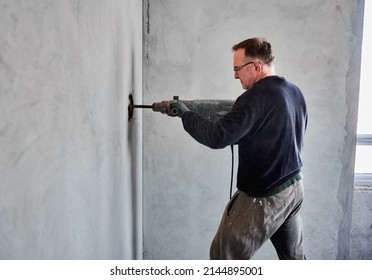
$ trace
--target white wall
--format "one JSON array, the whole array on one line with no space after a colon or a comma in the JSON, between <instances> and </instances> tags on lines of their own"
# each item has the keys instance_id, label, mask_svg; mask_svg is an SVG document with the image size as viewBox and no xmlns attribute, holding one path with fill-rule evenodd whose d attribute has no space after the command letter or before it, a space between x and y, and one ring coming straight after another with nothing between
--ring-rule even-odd
<instances>
[{"instance_id":1,"label":"white wall","mask_svg":"<svg viewBox=\"0 0 372 280\"><path fill-rule=\"evenodd\" d=\"M200 145L183 132L180 120L149 111L135 110L135 118L129 123L127 119L128 95L134 93L135 103L142 104L142 2L137 0L100 0L22 1L0 0L0 259L128 259L144 257L148 259L208 259L209 245L217 227L229 194L231 156L229 149L214 151ZM254 36L265 36L272 42L276 58L277 72L302 87L308 103L310 117L305 149L305 176L306 198L303 215L307 255L311 259L371 258L370 193L352 191L360 46L360 18L363 1L335 0L278 1L214 0L144 0L143 90L145 103L169 99L175 94L184 99L205 98L235 98L242 92L239 83L233 79L231 46L243 39ZM269 242L255 258L277 258ZM144 185L144 215L142 224L142 174ZM142 114L144 118L143 143L142 138ZM142 249L142 226L144 241Z\"/></svg>"},{"instance_id":2,"label":"white wall","mask_svg":"<svg viewBox=\"0 0 372 280\"><path fill-rule=\"evenodd\" d=\"M141 199L141 146L140 115L130 125L127 119L128 96L131 91L141 103L142 20L142 3L136 0L86 1L63 0L59 1L23 1L1 0L0 5L0 228L0 259L130 259L142 256L141 238L141 211L137 202Z\"/></svg>"},{"instance_id":3,"label":"white wall","mask_svg":"<svg viewBox=\"0 0 372 280\"><path fill-rule=\"evenodd\" d=\"M370 188L358 188L354 193L352 218L350 256L351 259L361 259L372 260L372 208L372 193Z\"/></svg>"},{"instance_id":4,"label":"white wall","mask_svg":"<svg viewBox=\"0 0 372 280\"><path fill-rule=\"evenodd\" d=\"M216 0L144 0L144 7L144 49L144 97L145 103L169 99L178 94L181 99L208 98L235 98L242 93L239 82L233 79L231 46L248 37L262 36L272 42L276 64L277 73L300 86L308 102L309 120L304 152L305 198L303 213L306 254L309 259L341 259L350 258L350 239L353 193L353 172L359 75L361 31L360 26L363 9L363 1L337 0L328 1L314 0L297 1L293 0L278 1ZM145 111L144 119L144 257L148 259L208 259L209 247L228 199L230 176L230 148L215 151L200 145L184 132L180 119ZM273 246L269 243L255 256L259 259L277 259Z\"/></svg>"}]
</instances>

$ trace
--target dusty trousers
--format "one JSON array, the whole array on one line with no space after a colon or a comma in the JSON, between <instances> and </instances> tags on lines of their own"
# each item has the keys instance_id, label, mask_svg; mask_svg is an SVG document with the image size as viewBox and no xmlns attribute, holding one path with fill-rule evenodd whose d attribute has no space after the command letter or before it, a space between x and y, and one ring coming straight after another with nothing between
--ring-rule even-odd
<instances>
[{"instance_id":1,"label":"dusty trousers","mask_svg":"<svg viewBox=\"0 0 372 280\"><path fill-rule=\"evenodd\" d=\"M279 259L290 259L294 260L305 259L303 245L302 224L300 215L303 199L304 192L302 179L297 181L279 193L268 197L251 197L240 191L236 192L227 205L217 232L212 242L210 250L210 259L214 260L243 259L251 259L255 252L269 239L270 239L276 250Z\"/></svg>"}]
</instances>

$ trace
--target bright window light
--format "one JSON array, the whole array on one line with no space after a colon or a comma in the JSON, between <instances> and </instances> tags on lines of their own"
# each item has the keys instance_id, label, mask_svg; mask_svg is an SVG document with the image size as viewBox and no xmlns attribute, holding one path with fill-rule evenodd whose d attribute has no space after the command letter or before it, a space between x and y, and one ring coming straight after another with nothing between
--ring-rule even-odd
<instances>
[{"instance_id":1,"label":"bright window light","mask_svg":"<svg viewBox=\"0 0 372 280\"><path fill-rule=\"evenodd\" d=\"M359 140L363 137L363 142L359 141L357 143L355 167L355 173L372 174L372 83L371 74L370 72L368 78L368 71L367 67L372 65L372 40L371 36L372 32L372 17L367 15L372 15L372 1L365 1L364 20L363 34L362 49L361 70L359 104L358 117L357 132Z\"/></svg>"}]
</instances>

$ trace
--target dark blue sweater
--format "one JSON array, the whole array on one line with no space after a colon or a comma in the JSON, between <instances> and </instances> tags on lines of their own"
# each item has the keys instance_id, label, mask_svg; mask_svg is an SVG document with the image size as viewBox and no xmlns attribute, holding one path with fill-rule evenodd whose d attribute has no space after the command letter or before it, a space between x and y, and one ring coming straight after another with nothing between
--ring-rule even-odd
<instances>
[{"instance_id":1,"label":"dark blue sweater","mask_svg":"<svg viewBox=\"0 0 372 280\"><path fill-rule=\"evenodd\" d=\"M231 111L217 121L209 121L190 111L183 114L182 119L184 128L195 140L213 149L218 149L238 143L239 151L239 162L237 178L237 188L252 196L265 196L274 194L284 189L288 181L300 173L302 165L301 154L303 147L303 140L307 122L307 112L305 100L299 88L293 84L278 76L269 76L256 83L253 87L238 97Z\"/></svg>"}]
</instances>

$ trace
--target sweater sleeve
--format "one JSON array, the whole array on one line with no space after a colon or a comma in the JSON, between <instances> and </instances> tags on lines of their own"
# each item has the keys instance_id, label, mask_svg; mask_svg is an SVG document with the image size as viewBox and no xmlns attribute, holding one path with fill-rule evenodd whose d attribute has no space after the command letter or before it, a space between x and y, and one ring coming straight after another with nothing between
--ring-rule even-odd
<instances>
[{"instance_id":1,"label":"sweater sleeve","mask_svg":"<svg viewBox=\"0 0 372 280\"><path fill-rule=\"evenodd\" d=\"M184 128L196 141L213 149L221 149L229 145L235 144L245 135L250 131L254 122L252 112L246 104L242 104L242 102L237 101L232 110L221 118L215 121L211 121L203 118L196 113L191 111L184 113L182 117L182 120Z\"/></svg>"}]
</instances>

